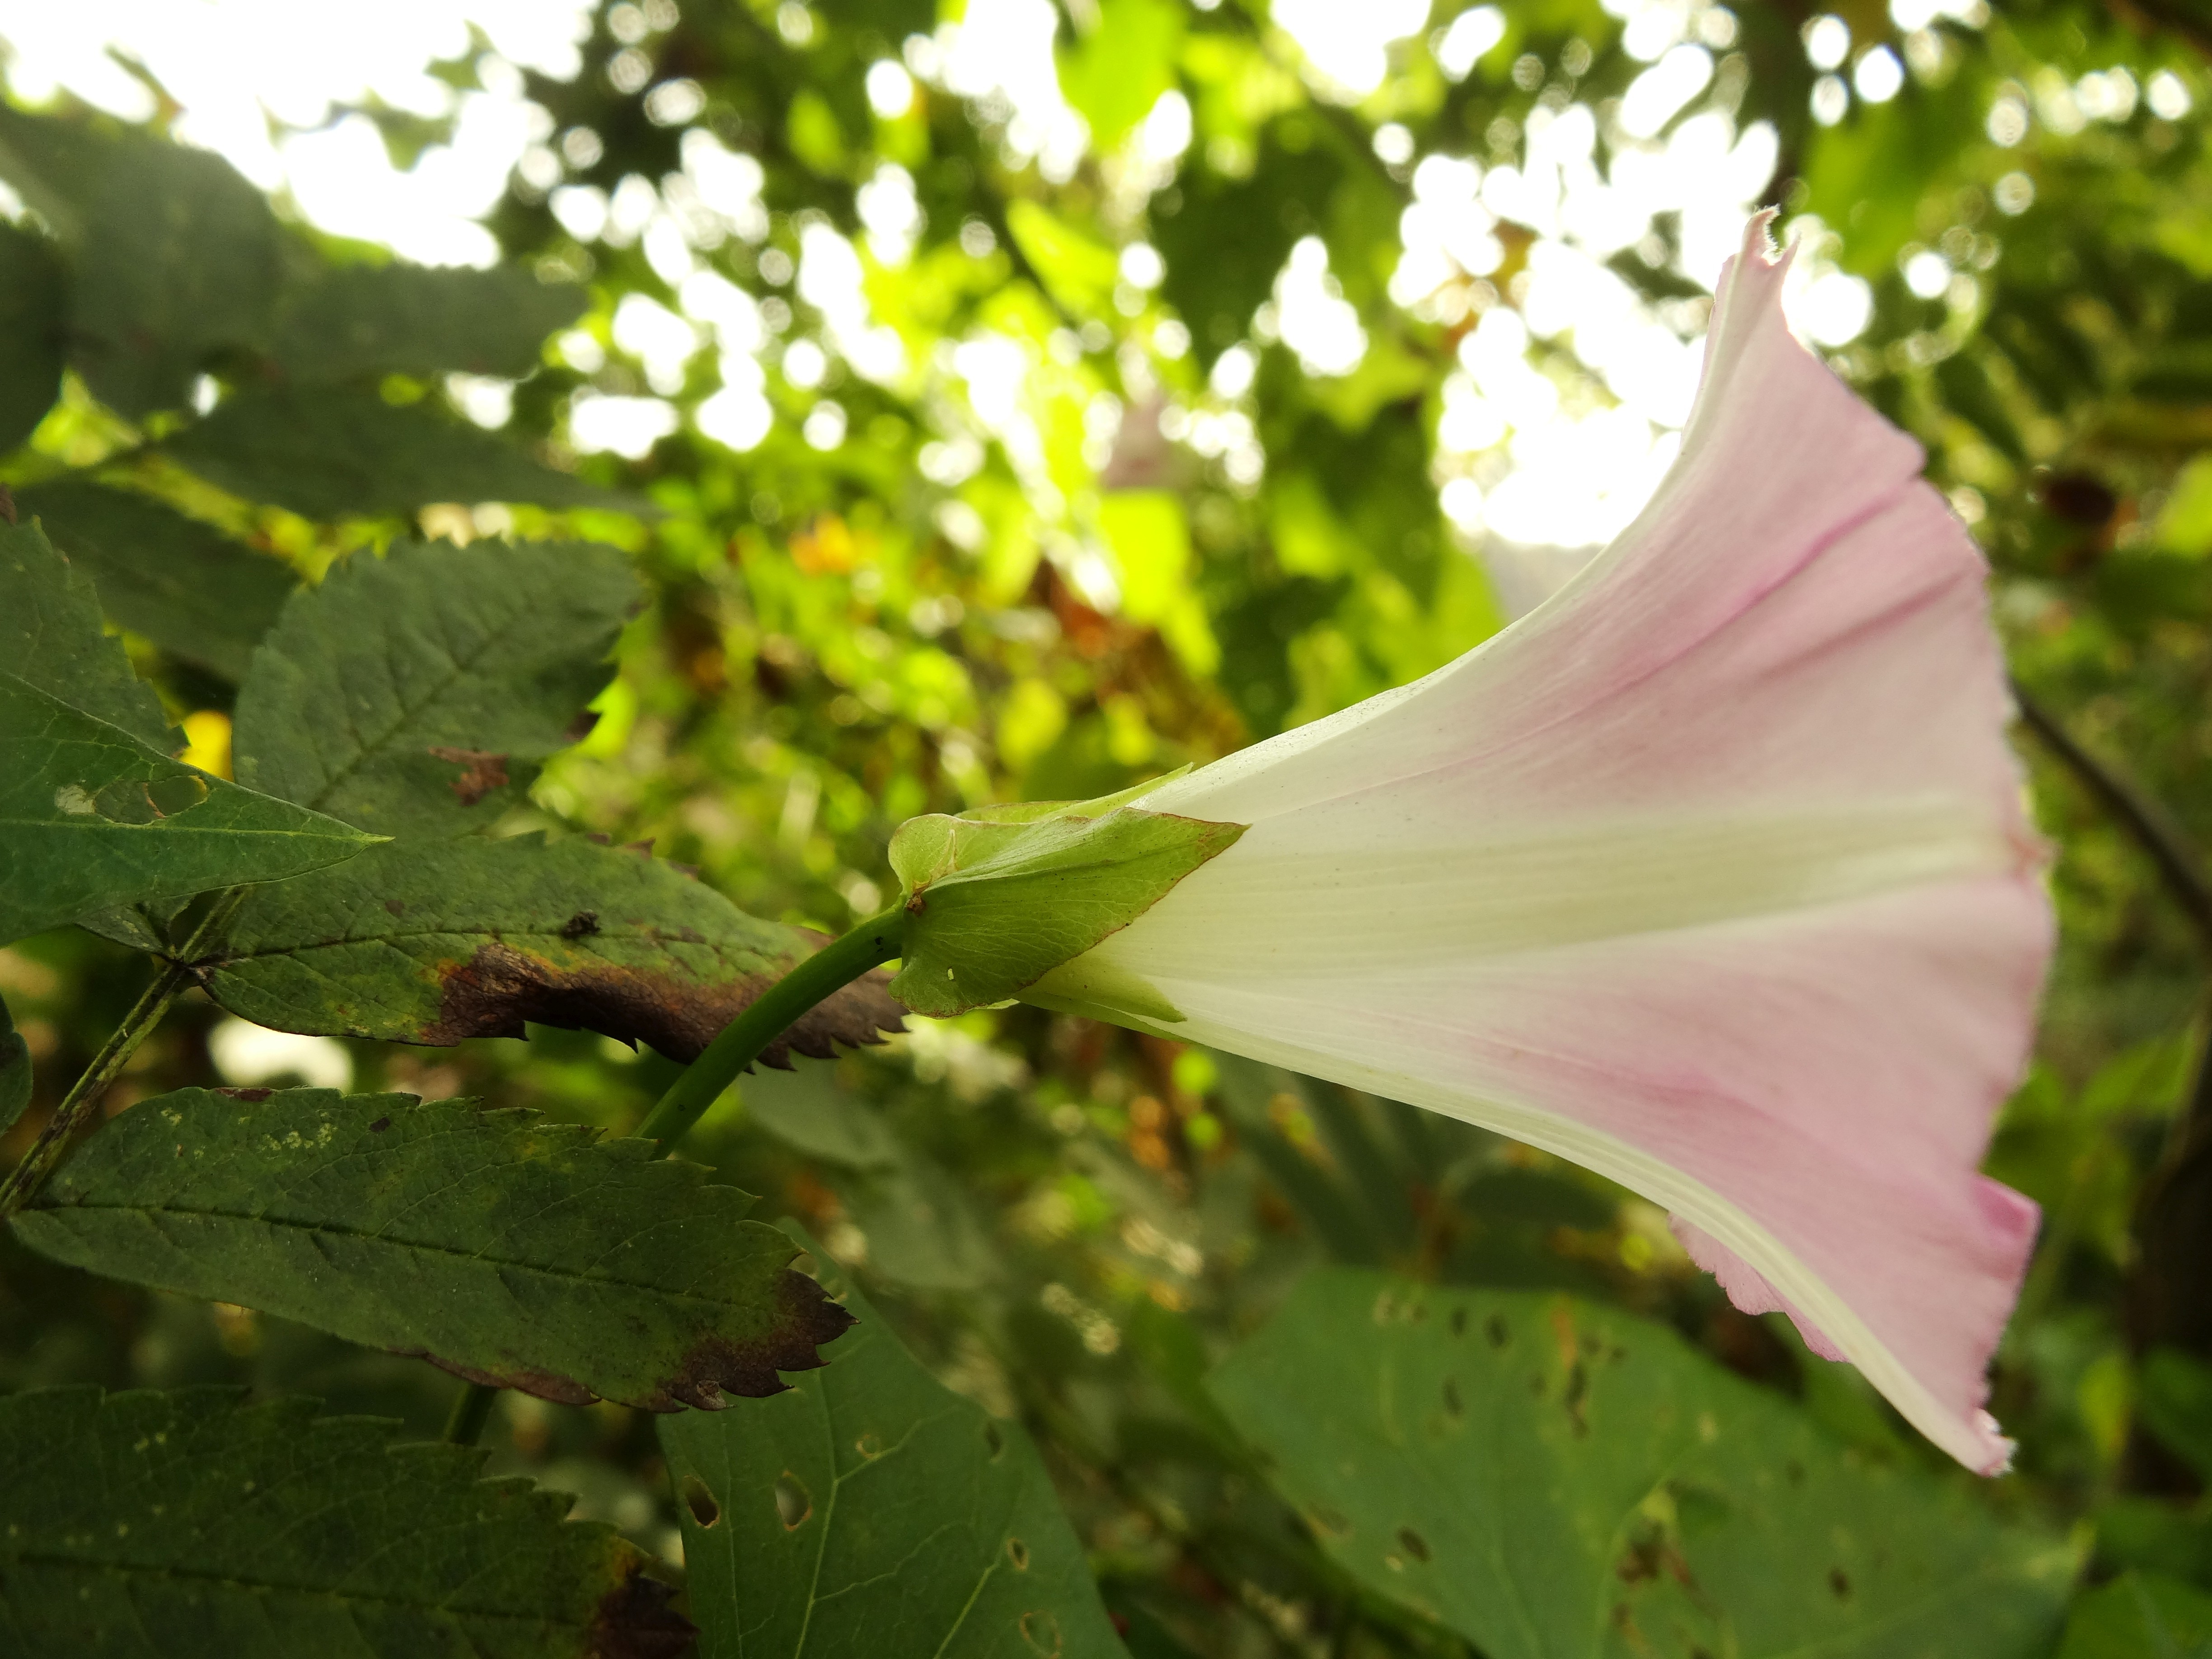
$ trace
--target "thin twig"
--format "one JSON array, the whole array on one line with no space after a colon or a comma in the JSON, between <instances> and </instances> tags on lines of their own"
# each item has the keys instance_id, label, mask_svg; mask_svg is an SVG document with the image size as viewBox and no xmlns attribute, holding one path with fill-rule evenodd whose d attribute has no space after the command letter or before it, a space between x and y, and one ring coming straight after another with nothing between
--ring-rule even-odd
<instances>
[{"instance_id":1,"label":"thin twig","mask_svg":"<svg viewBox=\"0 0 2212 1659\"><path fill-rule=\"evenodd\" d=\"M2212 949L2212 885L2192 844L2162 805L2083 747L2053 714L2014 679L2011 687L2023 721L2056 757L2064 763L2151 859L2175 900Z\"/></svg>"},{"instance_id":2,"label":"thin twig","mask_svg":"<svg viewBox=\"0 0 2212 1659\"><path fill-rule=\"evenodd\" d=\"M197 964L218 945L245 895L241 886L220 896L174 958L168 960L63 1099L22 1158L0 1182L0 1218L11 1214L28 1205L65 1158L75 1136L91 1119L106 1090L179 997L198 980Z\"/></svg>"}]
</instances>

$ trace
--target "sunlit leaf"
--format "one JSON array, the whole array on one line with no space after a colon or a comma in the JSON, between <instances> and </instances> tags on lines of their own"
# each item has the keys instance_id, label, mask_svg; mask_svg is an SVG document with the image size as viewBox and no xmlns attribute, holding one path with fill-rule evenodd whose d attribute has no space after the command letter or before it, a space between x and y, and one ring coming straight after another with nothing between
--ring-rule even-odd
<instances>
[{"instance_id":1,"label":"sunlit leaf","mask_svg":"<svg viewBox=\"0 0 2212 1659\"><path fill-rule=\"evenodd\" d=\"M599 507L636 512L643 504L542 465L507 441L419 404L394 406L374 394L327 387L283 387L240 392L167 442L174 459L224 489L249 499L271 502L312 519L402 514L436 502L524 501L550 507Z\"/></svg>"},{"instance_id":2,"label":"sunlit leaf","mask_svg":"<svg viewBox=\"0 0 2212 1659\"><path fill-rule=\"evenodd\" d=\"M289 374L301 380L331 380L390 373L426 375L448 370L516 380L539 366L541 344L549 334L574 320L588 301L581 287L544 283L525 268L510 264L486 270L394 264L337 267L288 295L276 319L272 351Z\"/></svg>"},{"instance_id":3,"label":"sunlit leaf","mask_svg":"<svg viewBox=\"0 0 2212 1659\"><path fill-rule=\"evenodd\" d=\"M1185 13L1170 0L1103 0L1092 9L1096 21L1077 46L1060 54L1060 77L1063 94L1090 125L1092 143L1101 153L1110 151L1152 108L1159 97L1175 84L1175 58L1184 32Z\"/></svg>"}]
</instances>

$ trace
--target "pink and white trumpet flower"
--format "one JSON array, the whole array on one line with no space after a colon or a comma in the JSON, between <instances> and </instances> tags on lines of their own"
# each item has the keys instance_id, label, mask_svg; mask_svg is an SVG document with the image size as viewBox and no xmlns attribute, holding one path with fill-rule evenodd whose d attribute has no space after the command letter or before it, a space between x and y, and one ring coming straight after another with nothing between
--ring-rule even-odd
<instances>
[{"instance_id":1,"label":"pink and white trumpet flower","mask_svg":"<svg viewBox=\"0 0 2212 1659\"><path fill-rule=\"evenodd\" d=\"M1480 647L1426 678L1166 782L1132 803L1146 810L1250 826L1131 924L1040 980L1024 995L1280 1065L1477 1122L1589 1166L1666 1206L1686 1249L1747 1311L1786 1310L1816 1352L1851 1361L1931 1440L1974 1470L2001 1471L2012 1449L1984 1409L1988 1368L2037 1231L2034 1205L1978 1173L1995 1115L2027 1056L2054 921L2006 727L2010 705L1976 548L1920 473L1922 449L1863 404L1789 334L1762 216L1719 285L1699 392L1678 462L1639 519L1553 598Z\"/></svg>"}]
</instances>

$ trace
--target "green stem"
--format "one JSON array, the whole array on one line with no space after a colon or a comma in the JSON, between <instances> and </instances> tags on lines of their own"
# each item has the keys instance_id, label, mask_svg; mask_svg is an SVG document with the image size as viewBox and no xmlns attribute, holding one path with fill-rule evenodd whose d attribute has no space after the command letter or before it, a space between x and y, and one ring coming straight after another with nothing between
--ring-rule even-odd
<instances>
[{"instance_id":1,"label":"green stem","mask_svg":"<svg viewBox=\"0 0 2212 1659\"><path fill-rule=\"evenodd\" d=\"M441 1437L446 1443L473 1447L481 1437L498 1390L484 1385L471 1383L455 1398Z\"/></svg>"},{"instance_id":2,"label":"green stem","mask_svg":"<svg viewBox=\"0 0 2212 1659\"><path fill-rule=\"evenodd\" d=\"M807 958L769 988L731 1023L684 1071L647 1115L636 1133L659 1143L653 1156L665 1158L732 1083L799 1018L843 987L902 953L905 917L902 908L895 908L867 921ZM497 1389L470 1383L453 1405L443 1437L448 1443L474 1445L483 1431Z\"/></svg>"},{"instance_id":3,"label":"green stem","mask_svg":"<svg viewBox=\"0 0 2212 1659\"><path fill-rule=\"evenodd\" d=\"M220 895L178 955L167 962L58 1105L27 1152L0 1183L0 1218L27 1206L64 1159L77 1133L90 1120L106 1091L178 998L198 980L194 965L218 944L244 898L243 887Z\"/></svg>"},{"instance_id":4,"label":"green stem","mask_svg":"<svg viewBox=\"0 0 2212 1659\"><path fill-rule=\"evenodd\" d=\"M711 1105L781 1036L812 1008L872 969L901 955L906 916L896 907L866 921L804 961L771 987L732 1022L677 1079L638 1127L637 1135L659 1142L656 1156L666 1156Z\"/></svg>"}]
</instances>

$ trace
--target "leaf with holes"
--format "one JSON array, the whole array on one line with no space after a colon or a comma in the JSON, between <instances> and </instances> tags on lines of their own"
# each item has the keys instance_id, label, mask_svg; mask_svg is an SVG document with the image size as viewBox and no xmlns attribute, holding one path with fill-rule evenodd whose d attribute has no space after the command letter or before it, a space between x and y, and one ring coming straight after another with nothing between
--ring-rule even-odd
<instances>
[{"instance_id":1,"label":"leaf with holes","mask_svg":"<svg viewBox=\"0 0 2212 1659\"><path fill-rule=\"evenodd\" d=\"M1272 1322L1211 1374L1209 1393L1271 1463L1273 1483L1308 1516L1332 1555L1372 1591L1427 1613L1500 1659L1591 1655L1945 1655L1950 1659L2025 1659L2048 1652L2077 1559L2071 1547L2033 1527L2006 1525L1957 1487L1850 1454L1784 1400L1733 1376L1665 1328L1555 1295L1449 1291L1340 1269L1304 1279Z\"/></svg>"},{"instance_id":2,"label":"leaf with holes","mask_svg":"<svg viewBox=\"0 0 2212 1659\"><path fill-rule=\"evenodd\" d=\"M180 463L228 491L318 520L405 514L433 502L519 501L553 507L599 507L630 512L648 510L647 504L543 465L504 440L422 403L394 406L371 392L320 386L279 386L240 392L167 442L165 448Z\"/></svg>"},{"instance_id":3,"label":"leaf with holes","mask_svg":"<svg viewBox=\"0 0 2212 1659\"><path fill-rule=\"evenodd\" d=\"M112 1394L69 1387L0 1398L0 1649L15 1659L292 1659L314 1654L483 1659L675 1659L690 1650L692 1627L668 1606L672 1589L645 1575L648 1559L606 1526L564 1521L570 1498L519 1479L481 1480L482 1454L442 1444L394 1445L395 1424L361 1417L316 1417L313 1401L293 1398L252 1404L227 1388Z\"/></svg>"},{"instance_id":4,"label":"leaf with holes","mask_svg":"<svg viewBox=\"0 0 2212 1659\"><path fill-rule=\"evenodd\" d=\"M79 712L11 675L0 672L0 944L121 905L186 897L219 887L279 879L352 857L379 840L330 818L211 776L151 750L121 729Z\"/></svg>"},{"instance_id":5,"label":"leaf with holes","mask_svg":"<svg viewBox=\"0 0 2212 1659\"><path fill-rule=\"evenodd\" d=\"M481 543L468 546L399 542L383 558L356 553L316 587L295 593L255 657L238 701L233 744L239 781L380 831L454 836L481 827L523 798L542 760L574 740L586 706L611 676L605 660L623 622L641 602L638 583L619 551L594 543Z\"/></svg>"},{"instance_id":6,"label":"leaf with holes","mask_svg":"<svg viewBox=\"0 0 2212 1659\"><path fill-rule=\"evenodd\" d=\"M647 1042L669 1057L689 1062L767 988L824 942L819 934L752 918L672 865L583 840L398 842L378 849L359 867L259 889L245 902L207 983L221 1005L258 1024L283 1030L441 1045L479 1036L523 1036L526 1021ZM844 988L803 1017L767 1051L769 1065L784 1065L790 1052L821 1057L899 1029L901 1012L876 975Z\"/></svg>"},{"instance_id":7,"label":"leaf with holes","mask_svg":"<svg viewBox=\"0 0 2212 1659\"><path fill-rule=\"evenodd\" d=\"M753 1200L690 1163L653 1159L653 1144L468 1103L299 1089L274 1092L182 1090L135 1107L89 1141L13 1224L24 1243L52 1259L118 1279L276 1314L368 1346L424 1356L459 1376L574 1404L602 1397L655 1412L720 1406L724 1395L765 1395L783 1389L777 1371L809 1369L850 1321L811 1280L788 1268L795 1248L775 1229L744 1218Z\"/></svg>"},{"instance_id":8,"label":"leaf with holes","mask_svg":"<svg viewBox=\"0 0 2212 1659\"><path fill-rule=\"evenodd\" d=\"M541 344L549 335L574 320L589 301L583 287L542 283L529 268L512 264L485 270L392 264L339 266L288 294L277 313L273 354L289 376L297 380L331 380L397 373L425 377L445 370L518 380L539 366Z\"/></svg>"},{"instance_id":9,"label":"leaf with holes","mask_svg":"<svg viewBox=\"0 0 2212 1659\"><path fill-rule=\"evenodd\" d=\"M927 1654L940 1659L1121 1659L1121 1653L1076 1539L1028 1437L935 1382L838 1273L826 1281L860 1320L824 1369L737 1420L695 1415L662 1420L659 1439L678 1492L693 1618L701 1625L703 1659L799 1659L799 1655Z\"/></svg>"},{"instance_id":10,"label":"leaf with holes","mask_svg":"<svg viewBox=\"0 0 2212 1659\"><path fill-rule=\"evenodd\" d=\"M118 624L145 636L173 654L236 681L243 677L255 646L274 623L297 578L289 567L149 496L71 479L27 487L15 496L21 517L36 520L76 567L95 579L102 608Z\"/></svg>"}]
</instances>

